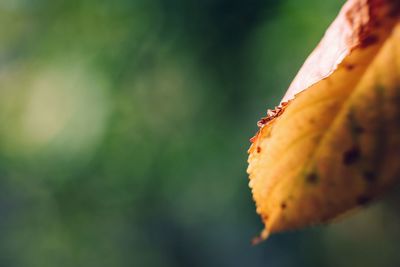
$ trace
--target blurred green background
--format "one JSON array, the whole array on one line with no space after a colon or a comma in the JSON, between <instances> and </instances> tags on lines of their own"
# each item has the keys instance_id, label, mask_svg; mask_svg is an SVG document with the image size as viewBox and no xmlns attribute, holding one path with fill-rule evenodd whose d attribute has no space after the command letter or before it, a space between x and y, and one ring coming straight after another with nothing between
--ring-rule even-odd
<instances>
[{"instance_id":1,"label":"blurred green background","mask_svg":"<svg viewBox=\"0 0 400 267\"><path fill-rule=\"evenodd\" d=\"M304 60L316 45L344 1L292 0L202 0L81 0L58 1L50 0L0 0L0 266L20 267L75 266L285 266L399 266L400 219L395 196L372 206L341 223L273 236L266 242L254 247L249 242L262 228L251 197L246 173L248 140L256 131L256 121L265 114L267 108L275 106Z\"/></svg>"}]
</instances>

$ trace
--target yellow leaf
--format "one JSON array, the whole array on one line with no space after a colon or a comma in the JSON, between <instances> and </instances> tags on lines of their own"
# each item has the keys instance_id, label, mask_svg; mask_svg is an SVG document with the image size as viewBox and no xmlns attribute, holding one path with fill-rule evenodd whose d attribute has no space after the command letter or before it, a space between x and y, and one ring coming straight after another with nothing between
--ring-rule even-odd
<instances>
[{"instance_id":1,"label":"yellow leaf","mask_svg":"<svg viewBox=\"0 0 400 267\"><path fill-rule=\"evenodd\" d=\"M399 15L400 0L348 0L316 49L306 61L289 88L280 105L273 110L269 110L267 116L259 122L259 131L253 139L249 152L249 163L248 170L253 197L256 203L257 211L266 226L257 241L264 239L271 233L300 228L311 225L327 222L354 208L365 204L380 195L397 181L400 174L400 23Z\"/></svg>"}]
</instances>

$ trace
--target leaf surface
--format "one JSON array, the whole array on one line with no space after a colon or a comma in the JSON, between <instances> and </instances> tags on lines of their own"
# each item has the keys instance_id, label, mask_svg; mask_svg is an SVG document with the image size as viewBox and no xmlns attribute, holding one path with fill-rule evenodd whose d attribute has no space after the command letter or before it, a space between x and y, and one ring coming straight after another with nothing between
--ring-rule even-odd
<instances>
[{"instance_id":1,"label":"leaf surface","mask_svg":"<svg viewBox=\"0 0 400 267\"><path fill-rule=\"evenodd\" d=\"M257 211L266 226L257 241L264 239L271 233L284 231L327 222L350 210L365 204L380 195L395 184L400 176L400 73L400 37L399 0L348 0L318 46L306 61L289 88L280 105L273 110L269 110L267 116L259 121L259 131L253 139L249 152L249 163L248 170L253 197L256 203Z\"/></svg>"}]
</instances>

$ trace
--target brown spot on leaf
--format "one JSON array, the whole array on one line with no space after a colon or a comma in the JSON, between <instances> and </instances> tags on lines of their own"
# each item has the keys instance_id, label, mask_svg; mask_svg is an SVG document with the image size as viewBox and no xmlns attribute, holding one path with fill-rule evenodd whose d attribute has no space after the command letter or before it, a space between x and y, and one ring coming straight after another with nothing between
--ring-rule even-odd
<instances>
[{"instance_id":1,"label":"brown spot on leaf","mask_svg":"<svg viewBox=\"0 0 400 267\"><path fill-rule=\"evenodd\" d=\"M259 146L257 146L257 153L260 153L261 151L261 147Z\"/></svg>"},{"instance_id":2,"label":"brown spot on leaf","mask_svg":"<svg viewBox=\"0 0 400 267\"><path fill-rule=\"evenodd\" d=\"M361 134L365 132L365 130L362 126L356 125L354 128L354 132L357 134Z\"/></svg>"},{"instance_id":3,"label":"brown spot on leaf","mask_svg":"<svg viewBox=\"0 0 400 267\"><path fill-rule=\"evenodd\" d=\"M366 171L363 173L363 177L365 181L370 182L375 182L377 178L377 176L375 172L371 171Z\"/></svg>"},{"instance_id":4,"label":"brown spot on leaf","mask_svg":"<svg viewBox=\"0 0 400 267\"><path fill-rule=\"evenodd\" d=\"M356 202L359 205L364 205L368 204L371 200L371 197L370 197L366 195L361 195L357 197Z\"/></svg>"},{"instance_id":5,"label":"brown spot on leaf","mask_svg":"<svg viewBox=\"0 0 400 267\"><path fill-rule=\"evenodd\" d=\"M354 146L354 147L344 152L343 157L343 162L345 165L349 165L353 164L358 161L361 155L360 149L356 146Z\"/></svg>"},{"instance_id":6,"label":"brown spot on leaf","mask_svg":"<svg viewBox=\"0 0 400 267\"><path fill-rule=\"evenodd\" d=\"M378 42L379 38L375 35L369 35L365 37L361 40L360 46L361 48L365 48Z\"/></svg>"},{"instance_id":7,"label":"brown spot on leaf","mask_svg":"<svg viewBox=\"0 0 400 267\"><path fill-rule=\"evenodd\" d=\"M356 118L356 116L354 112L354 108L352 108L350 112L347 115L348 120L350 129L353 135L353 137L357 137L356 136L361 134L365 132L365 130L359 123Z\"/></svg>"},{"instance_id":8,"label":"brown spot on leaf","mask_svg":"<svg viewBox=\"0 0 400 267\"><path fill-rule=\"evenodd\" d=\"M354 69L355 67L355 65L353 64L347 64L346 63L345 68L350 71Z\"/></svg>"},{"instance_id":9,"label":"brown spot on leaf","mask_svg":"<svg viewBox=\"0 0 400 267\"><path fill-rule=\"evenodd\" d=\"M390 18L391 17L395 17L399 16L400 10L400 3L398 2L396 2L391 5L393 5L389 13Z\"/></svg>"},{"instance_id":10,"label":"brown spot on leaf","mask_svg":"<svg viewBox=\"0 0 400 267\"><path fill-rule=\"evenodd\" d=\"M311 184L315 184L318 183L319 179L318 175L315 173L313 172L309 174L306 177L306 181Z\"/></svg>"},{"instance_id":11,"label":"brown spot on leaf","mask_svg":"<svg viewBox=\"0 0 400 267\"><path fill-rule=\"evenodd\" d=\"M282 202L281 205L281 209L283 210L287 208L287 204L284 202Z\"/></svg>"}]
</instances>

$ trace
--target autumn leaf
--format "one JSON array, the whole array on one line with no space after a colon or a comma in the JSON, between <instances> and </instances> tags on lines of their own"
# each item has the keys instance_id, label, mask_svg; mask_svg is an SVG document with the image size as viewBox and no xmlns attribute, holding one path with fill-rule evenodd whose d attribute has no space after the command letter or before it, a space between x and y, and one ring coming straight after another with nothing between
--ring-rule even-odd
<instances>
[{"instance_id":1,"label":"autumn leaf","mask_svg":"<svg viewBox=\"0 0 400 267\"><path fill-rule=\"evenodd\" d=\"M280 105L273 110L269 110L267 116L259 121L259 131L252 139L252 144L249 150L249 163L248 170L251 187L257 210L265 225L258 241L266 238L269 234L327 222L345 213L374 199L396 183L400 174L400 39L399 0L348 0L316 49L307 59L289 88Z\"/></svg>"}]
</instances>

